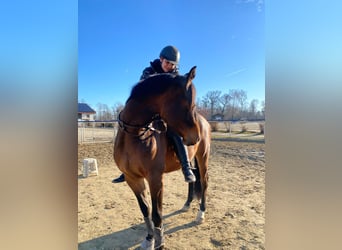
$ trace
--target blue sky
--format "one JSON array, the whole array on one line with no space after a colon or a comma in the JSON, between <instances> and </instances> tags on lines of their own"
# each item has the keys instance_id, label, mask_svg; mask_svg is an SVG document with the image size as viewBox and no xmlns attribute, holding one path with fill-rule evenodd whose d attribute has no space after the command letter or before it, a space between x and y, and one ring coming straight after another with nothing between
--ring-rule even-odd
<instances>
[{"instance_id":1,"label":"blue sky","mask_svg":"<svg viewBox=\"0 0 342 250\"><path fill-rule=\"evenodd\" d=\"M180 73L187 73L193 65L197 65L197 73L194 81L197 91L197 98L203 98L207 92L217 90L227 94L230 89L241 89L247 92L248 101L257 98L260 102L265 100L264 3L260 0L236 0L232 1L222 0L213 1L153 0L120 0L116 1L106 0L83 0L78 2L78 100L90 104L93 108L97 108L97 103L106 104L110 107L119 102L124 104L129 95L131 88L139 79L143 69L148 66L150 61L158 58L161 49L167 45L175 45L181 52L180 66Z\"/></svg>"}]
</instances>

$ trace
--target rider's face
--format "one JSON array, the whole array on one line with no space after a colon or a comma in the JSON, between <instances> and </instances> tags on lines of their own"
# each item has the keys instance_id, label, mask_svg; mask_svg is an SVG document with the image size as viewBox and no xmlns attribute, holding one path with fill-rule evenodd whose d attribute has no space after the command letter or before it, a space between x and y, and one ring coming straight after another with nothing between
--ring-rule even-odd
<instances>
[{"instance_id":1,"label":"rider's face","mask_svg":"<svg viewBox=\"0 0 342 250\"><path fill-rule=\"evenodd\" d=\"M166 73L170 72L175 69L176 65L170 62L164 58L159 59L161 60L161 66L164 72Z\"/></svg>"}]
</instances>

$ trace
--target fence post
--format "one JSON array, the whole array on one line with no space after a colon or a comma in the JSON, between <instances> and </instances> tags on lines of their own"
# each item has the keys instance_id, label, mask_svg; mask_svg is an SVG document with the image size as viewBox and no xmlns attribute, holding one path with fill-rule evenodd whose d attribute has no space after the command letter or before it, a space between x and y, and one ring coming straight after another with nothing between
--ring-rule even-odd
<instances>
[{"instance_id":1,"label":"fence post","mask_svg":"<svg viewBox=\"0 0 342 250\"><path fill-rule=\"evenodd\" d=\"M115 142L116 132L116 124L117 123L113 122L113 146Z\"/></svg>"}]
</instances>

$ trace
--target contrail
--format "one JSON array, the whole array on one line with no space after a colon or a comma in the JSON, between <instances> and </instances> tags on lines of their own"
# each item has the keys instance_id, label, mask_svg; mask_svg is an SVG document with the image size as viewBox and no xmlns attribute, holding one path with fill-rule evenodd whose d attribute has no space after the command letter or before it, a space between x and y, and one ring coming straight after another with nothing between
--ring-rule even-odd
<instances>
[{"instance_id":1,"label":"contrail","mask_svg":"<svg viewBox=\"0 0 342 250\"><path fill-rule=\"evenodd\" d=\"M225 77L229 77L234 75L239 74L239 73L247 70L246 68L243 68L229 73L225 75L227 76Z\"/></svg>"}]
</instances>

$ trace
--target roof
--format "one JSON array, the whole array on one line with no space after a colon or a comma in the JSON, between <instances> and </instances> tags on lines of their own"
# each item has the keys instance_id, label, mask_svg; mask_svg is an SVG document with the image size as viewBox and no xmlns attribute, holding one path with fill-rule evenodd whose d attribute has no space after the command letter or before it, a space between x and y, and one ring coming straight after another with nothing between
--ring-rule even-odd
<instances>
[{"instance_id":1,"label":"roof","mask_svg":"<svg viewBox=\"0 0 342 250\"><path fill-rule=\"evenodd\" d=\"M78 103L78 113L96 113L96 111L91 108L88 104L84 103Z\"/></svg>"},{"instance_id":2,"label":"roof","mask_svg":"<svg viewBox=\"0 0 342 250\"><path fill-rule=\"evenodd\" d=\"M214 117L222 117L223 119L224 115L222 114L215 114L211 116Z\"/></svg>"}]
</instances>

